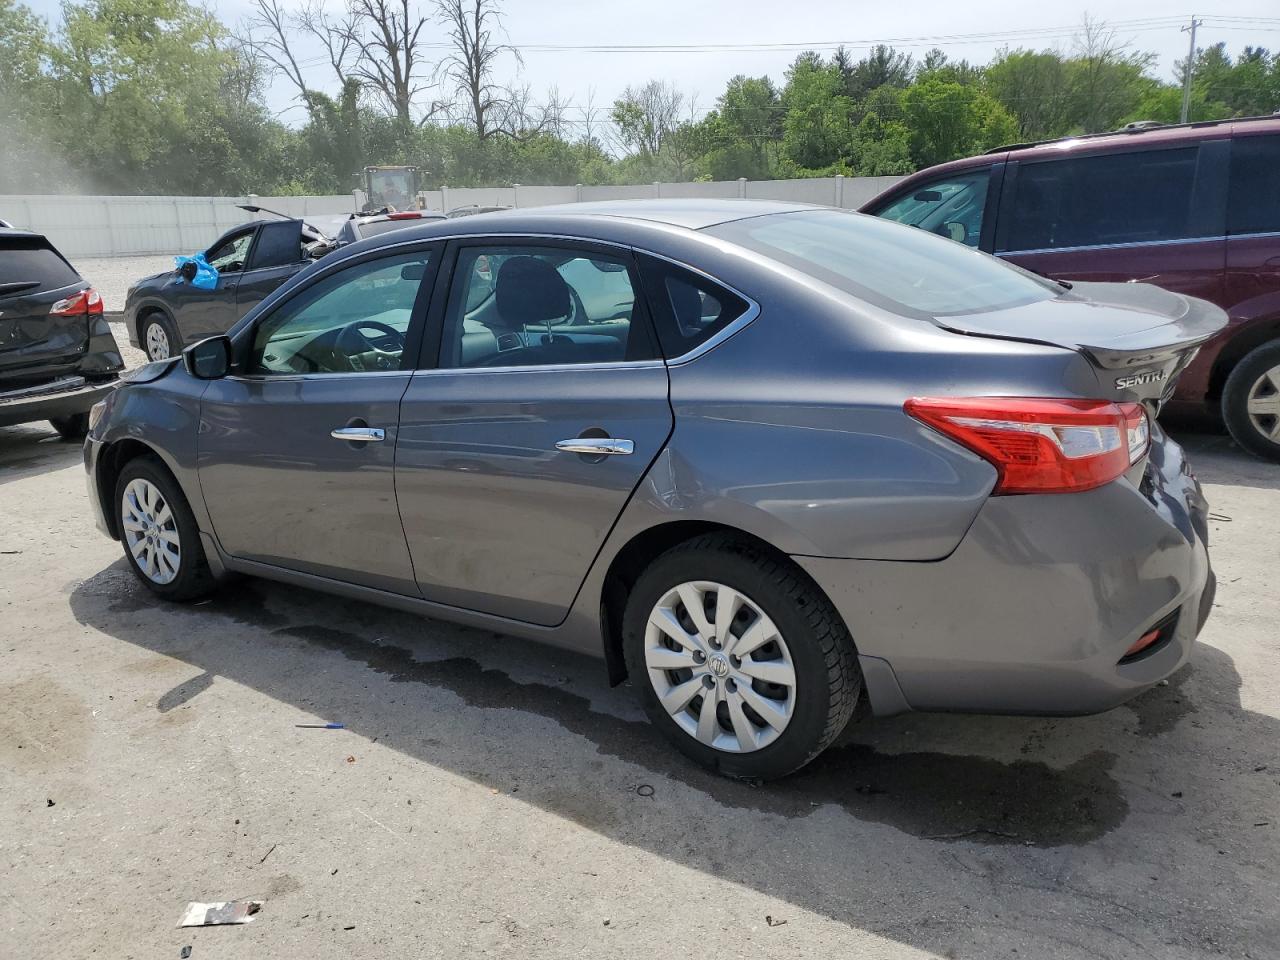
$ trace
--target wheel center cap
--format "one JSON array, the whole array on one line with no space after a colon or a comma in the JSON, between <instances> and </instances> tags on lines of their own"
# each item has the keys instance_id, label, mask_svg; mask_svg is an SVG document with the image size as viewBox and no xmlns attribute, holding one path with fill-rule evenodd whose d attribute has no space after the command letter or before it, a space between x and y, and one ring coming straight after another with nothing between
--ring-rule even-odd
<instances>
[{"instance_id":1,"label":"wheel center cap","mask_svg":"<svg viewBox=\"0 0 1280 960\"><path fill-rule=\"evenodd\" d=\"M723 654L717 654L708 659L708 666L711 673L718 678L723 678L729 675L730 669L730 665L728 660Z\"/></svg>"}]
</instances>

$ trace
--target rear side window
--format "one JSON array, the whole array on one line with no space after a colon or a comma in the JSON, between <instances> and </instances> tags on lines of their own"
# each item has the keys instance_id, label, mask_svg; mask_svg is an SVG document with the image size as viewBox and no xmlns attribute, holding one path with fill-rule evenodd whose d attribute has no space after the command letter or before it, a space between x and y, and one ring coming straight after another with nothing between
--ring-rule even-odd
<instances>
[{"instance_id":1,"label":"rear side window","mask_svg":"<svg viewBox=\"0 0 1280 960\"><path fill-rule=\"evenodd\" d=\"M708 340L747 311L750 305L744 299L704 277L669 263L645 256L642 263L642 273L654 314L655 324L663 354L668 359L674 359L688 353Z\"/></svg>"},{"instance_id":2,"label":"rear side window","mask_svg":"<svg viewBox=\"0 0 1280 960\"><path fill-rule=\"evenodd\" d=\"M1020 251L1129 243L1144 243L1191 238L1198 235L1190 214L1199 148L1123 153L1023 164L1018 170L1004 251Z\"/></svg>"},{"instance_id":3,"label":"rear side window","mask_svg":"<svg viewBox=\"0 0 1280 960\"><path fill-rule=\"evenodd\" d=\"M1228 233L1235 235L1243 234L1280 232L1280 136L1239 137L1232 142L1228 210Z\"/></svg>"},{"instance_id":4,"label":"rear side window","mask_svg":"<svg viewBox=\"0 0 1280 960\"><path fill-rule=\"evenodd\" d=\"M80 275L42 238L8 237L0 239L0 296L5 293L36 292L61 288L81 281Z\"/></svg>"}]
</instances>

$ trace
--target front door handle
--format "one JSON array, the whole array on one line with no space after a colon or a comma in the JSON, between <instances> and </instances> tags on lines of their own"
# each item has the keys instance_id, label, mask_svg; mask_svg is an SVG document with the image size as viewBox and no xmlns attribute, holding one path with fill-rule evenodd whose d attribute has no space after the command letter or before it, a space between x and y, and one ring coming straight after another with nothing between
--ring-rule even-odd
<instances>
[{"instance_id":1,"label":"front door handle","mask_svg":"<svg viewBox=\"0 0 1280 960\"><path fill-rule=\"evenodd\" d=\"M332 430L330 436L334 439L352 442L379 442L385 440L385 431L380 428L358 427L341 427Z\"/></svg>"},{"instance_id":2,"label":"front door handle","mask_svg":"<svg viewBox=\"0 0 1280 960\"><path fill-rule=\"evenodd\" d=\"M631 455L634 451L634 442L627 439L583 437L559 441L555 445L557 450L565 452L583 454L591 456L598 455Z\"/></svg>"}]
</instances>

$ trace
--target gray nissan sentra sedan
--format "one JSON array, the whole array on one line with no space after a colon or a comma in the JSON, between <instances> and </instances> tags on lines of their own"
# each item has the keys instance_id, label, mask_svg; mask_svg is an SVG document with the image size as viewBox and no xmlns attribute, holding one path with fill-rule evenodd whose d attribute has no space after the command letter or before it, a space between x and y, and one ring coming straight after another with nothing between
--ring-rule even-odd
<instances>
[{"instance_id":1,"label":"gray nissan sentra sedan","mask_svg":"<svg viewBox=\"0 0 1280 960\"><path fill-rule=\"evenodd\" d=\"M410 228L357 243L300 272L223 336L192 345L180 359L144 365L94 411L85 456L99 521L147 588L172 601L204 595L229 571L262 576L600 655L615 683L629 676L654 723L691 758L735 777L779 777L810 761L841 732L864 695L875 715L922 710L1073 714L1107 709L1150 687L1185 662L1213 601L1204 500L1180 450L1153 418L1200 344L1226 323L1218 307L1146 285L1058 284L916 229L847 212L778 202L626 201L498 213Z\"/></svg>"}]
</instances>

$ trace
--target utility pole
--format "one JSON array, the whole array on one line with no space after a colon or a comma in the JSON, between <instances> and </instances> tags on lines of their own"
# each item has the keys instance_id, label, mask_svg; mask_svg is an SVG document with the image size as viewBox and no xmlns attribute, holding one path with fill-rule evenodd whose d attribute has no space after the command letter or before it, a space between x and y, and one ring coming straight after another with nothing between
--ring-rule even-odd
<instances>
[{"instance_id":1,"label":"utility pole","mask_svg":"<svg viewBox=\"0 0 1280 960\"><path fill-rule=\"evenodd\" d=\"M1203 25L1204 20L1197 20L1193 14L1189 25L1181 28L1181 32L1190 32L1190 41L1188 57L1185 64L1183 91L1180 118L1180 122L1184 124L1188 122L1189 118L1192 79L1196 49L1195 40L1197 27Z\"/></svg>"}]
</instances>

